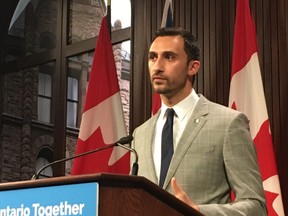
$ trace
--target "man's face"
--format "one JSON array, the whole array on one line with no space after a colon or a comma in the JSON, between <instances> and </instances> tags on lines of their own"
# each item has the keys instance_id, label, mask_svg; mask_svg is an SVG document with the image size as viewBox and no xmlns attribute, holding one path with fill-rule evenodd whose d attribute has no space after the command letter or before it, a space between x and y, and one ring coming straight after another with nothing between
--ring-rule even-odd
<instances>
[{"instance_id":1,"label":"man's face","mask_svg":"<svg viewBox=\"0 0 288 216\"><path fill-rule=\"evenodd\" d=\"M154 89L154 91L160 94L171 97L184 91L189 89L190 92L192 87L191 80L191 63L187 64L187 55L184 49L184 41L182 37L178 36L162 36L156 38L151 45L148 56L148 63L151 83ZM198 67L197 70L195 73L198 71Z\"/></svg>"}]
</instances>

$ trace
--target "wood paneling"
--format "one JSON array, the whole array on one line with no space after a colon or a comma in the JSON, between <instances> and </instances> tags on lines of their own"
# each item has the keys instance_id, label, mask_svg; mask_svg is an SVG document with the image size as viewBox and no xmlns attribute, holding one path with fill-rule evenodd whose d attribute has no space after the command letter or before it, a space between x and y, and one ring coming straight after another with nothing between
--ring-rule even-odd
<instances>
[{"instance_id":1,"label":"wood paneling","mask_svg":"<svg viewBox=\"0 0 288 216\"><path fill-rule=\"evenodd\" d=\"M288 174L287 170L288 158L288 136L287 125L288 119L287 115L288 105L287 89L288 81L287 72L288 74L287 60L288 52L287 48L288 32L288 2L285 0L250 0L251 11L255 21L258 41L259 53L259 59L267 105L268 113L270 119L276 158L282 191L282 195L286 214L288 214ZM202 50L201 59L202 67L198 74L194 87L198 93L201 93L211 100L224 105L228 104L231 65L236 4L236 0L174 0L174 25L183 27L194 33L197 37ZM132 4L135 11L132 17L135 23L132 32L132 39L134 39L132 46L132 81L133 85L131 90L132 94L132 113L131 130L150 117L151 103L151 89L148 77L146 57L153 32L160 27L161 17L164 0L133 0Z\"/></svg>"}]
</instances>

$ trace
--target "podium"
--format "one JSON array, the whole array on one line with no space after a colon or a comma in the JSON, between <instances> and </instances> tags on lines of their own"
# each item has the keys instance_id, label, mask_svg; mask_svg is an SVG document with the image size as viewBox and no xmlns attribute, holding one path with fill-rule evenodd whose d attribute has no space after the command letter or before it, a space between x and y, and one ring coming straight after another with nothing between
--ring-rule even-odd
<instances>
[{"instance_id":1,"label":"podium","mask_svg":"<svg viewBox=\"0 0 288 216\"><path fill-rule=\"evenodd\" d=\"M136 216L147 215L151 216L155 215L160 216L176 216L180 215L201 216L202 214L187 205L145 178L138 176L118 175L101 173L103 174L94 174L74 176L57 177L53 178L5 183L0 184L0 212L4 215L8 215L19 210L19 215L54 215L84 215L91 216L95 215L104 216L113 216L117 215L124 216ZM57 199L67 192L68 200L57 201L52 203L52 200ZM33 199L33 205L26 203L29 198ZM92 213L87 213L86 208L92 208ZM12 203L18 199L17 204ZM79 203L77 205L77 199L80 199ZM86 203L85 199L91 203ZM93 198L88 195L92 194Z\"/></svg>"}]
</instances>

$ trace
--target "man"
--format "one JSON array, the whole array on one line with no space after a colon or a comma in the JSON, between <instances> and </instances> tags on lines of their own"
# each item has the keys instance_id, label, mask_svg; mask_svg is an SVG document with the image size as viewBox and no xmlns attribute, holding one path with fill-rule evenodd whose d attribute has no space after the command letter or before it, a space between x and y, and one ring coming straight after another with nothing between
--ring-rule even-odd
<instances>
[{"instance_id":1,"label":"man","mask_svg":"<svg viewBox=\"0 0 288 216\"><path fill-rule=\"evenodd\" d=\"M197 95L193 87L193 80L200 67L200 51L196 43L195 37L188 32L180 28L162 28L156 32L156 36L150 47L148 58L151 83L155 92L159 93L162 101L162 106L159 112L135 130L133 134L134 140L132 144L139 155L139 175L143 176L160 186L205 215L231 215L260 216L267 215L263 188L254 145L249 132L247 116L239 112L209 101L203 95ZM162 130L168 117L167 108L173 108L172 114L173 130L173 146L169 168L166 174L164 166L165 162L161 162L161 154L161 150ZM231 190L235 193L235 199L232 203L230 198Z\"/></svg>"}]
</instances>

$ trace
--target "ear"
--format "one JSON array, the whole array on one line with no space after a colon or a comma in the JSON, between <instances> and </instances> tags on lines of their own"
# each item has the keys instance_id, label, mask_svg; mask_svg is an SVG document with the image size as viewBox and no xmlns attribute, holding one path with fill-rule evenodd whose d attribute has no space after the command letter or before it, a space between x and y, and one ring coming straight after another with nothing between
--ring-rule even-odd
<instances>
[{"instance_id":1,"label":"ear","mask_svg":"<svg viewBox=\"0 0 288 216\"><path fill-rule=\"evenodd\" d=\"M191 76L195 75L199 70L200 66L200 61L196 60L191 60L188 65L188 74Z\"/></svg>"}]
</instances>

